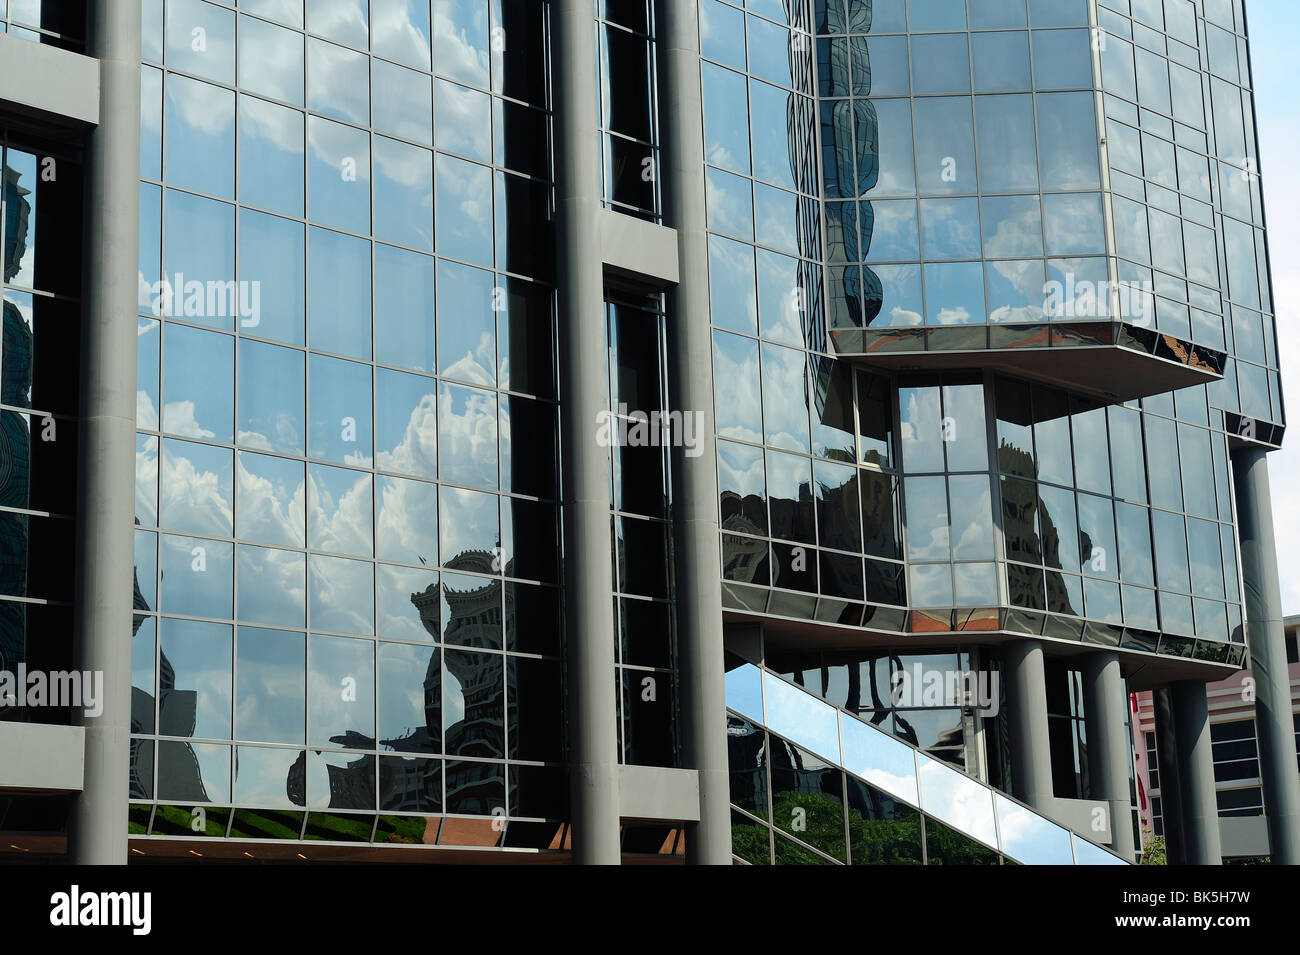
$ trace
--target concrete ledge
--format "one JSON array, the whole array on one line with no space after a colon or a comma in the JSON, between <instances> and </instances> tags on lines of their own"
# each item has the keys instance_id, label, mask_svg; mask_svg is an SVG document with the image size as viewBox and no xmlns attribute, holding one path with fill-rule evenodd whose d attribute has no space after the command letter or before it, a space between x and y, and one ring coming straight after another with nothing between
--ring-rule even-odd
<instances>
[{"instance_id":1,"label":"concrete ledge","mask_svg":"<svg viewBox=\"0 0 1300 955\"><path fill-rule=\"evenodd\" d=\"M1267 821L1263 815L1248 817L1220 817L1218 821L1220 830L1223 857L1252 857L1270 855L1270 848Z\"/></svg>"},{"instance_id":2,"label":"concrete ledge","mask_svg":"<svg viewBox=\"0 0 1300 955\"><path fill-rule=\"evenodd\" d=\"M679 282L678 238L675 230L611 210L601 210L600 231L602 258L606 273L629 284L651 290L659 290Z\"/></svg>"},{"instance_id":3,"label":"concrete ledge","mask_svg":"<svg viewBox=\"0 0 1300 955\"><path fill-rule=\"evenodd\" d=\"M84 731L82 727L9 722L0 723L0 789L20 789L54 791L80 791L83 787L84 750Z\"/></svg>"},{"instance_id":4,"label":"concrete ledge","mask_svg":"<svg viewBox=\"0 0 1300 955\"><path fill-rule=\"evenodd\" d=\"M620 765L620 817L624 819L684 822L698 822L700 818L699 784L697 771L630 765Z\"/></svg>"},{"instance_id":5,"label":"concrete ledge","mask_svg":"<svg viewBox=\"0 0 1300 955\"><path fill-rule=\"evenodd\" d=\"M67 124L97 125L99 120L100 77L98 60L49 45L0 33L0 108L48 120L53 118Z\"/></svg>"}]
</instances>

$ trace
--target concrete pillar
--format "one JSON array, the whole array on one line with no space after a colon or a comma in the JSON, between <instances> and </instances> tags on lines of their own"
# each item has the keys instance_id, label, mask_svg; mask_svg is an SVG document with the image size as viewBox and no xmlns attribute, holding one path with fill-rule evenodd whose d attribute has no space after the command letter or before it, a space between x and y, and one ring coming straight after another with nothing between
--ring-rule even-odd
<instances>
[{"instance_id":1,"label":"concrete pillar","mask_svg":"<svg viewBox=\"0 0 1300 955\"><path fill-rule=\"evenodd\" d=\"M1108 802L1112 833L1112 850L1131 862L1135 857L1129 778L1131 739L1126 727L1125 715L1128 704L1124 691L1119 660L1115 652L1101 651L1088 654L1083 663L1083 690L1088 759L1093 798Z\"/></svg>"},{"instance_id":2,"label":"concrete pillar","mask_svg":"<svg viewBox=\"0 0 1300 955\"><path fill-rule=\"evenodd\" d=\"M95 0L89 5L88 52L101 62L100 123L88 136L82 349L81 424L77 520L75 644L79 668L103 672L103 710L97 718L84 717L85 737L84 790L75 798L70 820L69 857L76 864L126 864L127 858L131 676L137 286L141 44L141 6L138 0Z\"/></svg>"},{"instance_id":3,"label":"concrete pillar","mask_svg":"<svg viewBox=\"0 0 1300 955\"><path fill-rule=\"evenodd\" d=\"M1296 770L1291 700L1267 461L1263 449L1248 446L1234 452L1232 458L1250 650L1250 665L1255 683L1255 716L1258 736L1261 778L1271 857L1275 864L1300 865L1300 782Z\"/></svg>"},{"instance_id":4,"label":"concrete pillar","mask_svg":"<svg viewBox=\"0 0 1300 955\"><path fill-rule=\"evenodd\" d=\"M1183 680L1171 684L1174 713L1174 725L1179 757L1184 835L1186 839L1187 865L1219 865L1222 861L1206 690L1205 684L1195 680Z\"/></svg>"},{"instance_id":5,"label":"concrete pillar","mask_svg":"<svg viewBox=\"0 0 1300 955\"><path fill-rule=\"evenodd\" d=\"M688 457L677 448L673 454L676 609L685 764L699 772L701 821L687 832L687 859L691 864L731 864L728 758L726 732L718 510L713 404L709 288L699 49L696 0L660 0L657 19L660 102L673 106L661 113L662 159L660 166L666 224L678 231L680 284L668 293L668 353L671 408L695 414L702 447L698 457Z\"/></svg>"},{"instance_id":6,"label":"concrete pillar","mask_svg":"<svg viewBox=\"0 0 1300 955\"><path fill-rule=\"evenodd\" d=\"M1030 806L1050 818L1054 816L1054 797L1046 695L1046 683L1042 643L1036 640L1023 640L1007 644L1003 654L1006 688L1007 718L1015 795Z\"/></svg>"},{"instance_id":7,"label":"concrete pillar","mask_svg":"<svg viewBox=\"0 0 1300 955\"><path fill-rule=\"evenodd\" d=\"M1171 687L1159 687L1152 691L1162 816L1168 865L1186 865L1188 858L1184 821L1182 769L1175 730L1175 710Z\"/></svg>"},{"instance_id":8,"label":"concrete pillar","mask_svg":"<svg viewBox=\"0 0 1300 955\"><path fill-rule=\"evenodd\" d=\"M597 443L598 414L608 410L602 258L599 235L601 175L596 151L598 127L593 8L591 0L555 0L552 6L556 197L556 234L564 548L565 615L573 861L582 864L616 864L620 863L619 794L608 451Z\"/></svg>"}]
</instances>

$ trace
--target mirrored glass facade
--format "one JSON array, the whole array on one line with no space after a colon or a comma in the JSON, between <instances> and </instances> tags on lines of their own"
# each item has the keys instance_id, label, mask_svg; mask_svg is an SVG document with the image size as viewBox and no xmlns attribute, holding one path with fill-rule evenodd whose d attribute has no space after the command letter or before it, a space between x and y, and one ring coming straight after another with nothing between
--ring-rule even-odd
<instances>
[{"instance_id":1,"label":"mirrored glass facade","mask_svg":"<svg viewBox=\"0 0 1300 955\"><path fill-rule=\"evenodd\" d=\"M727 676L728 731L733 854L746 864L955 865L1123 865L1123 860L1013 800L823 701L768 671L733 658Z\"/></svg>"},{"instance_id":2,"label":"mirrored glass facade","mask_svg":"<svg viewBox=\"0 0 1300 955\"><path fill-rule=\"evenodd\" d=\"M84 51L86 39L86 8L84 2L68 2L64 0L3 0L0 4L0 33L79 52Z\"/></svg>"},{"instance_id":3,"label":"mirrored glass facade","mask_svg":"<svg viewBox=\"0 0 1300 955\"><path fill-rule=\"evenodd\" d=\"M288 860L321 845L341 858L537 858L594 863L646 857L754 864L1122 864L1136 786L1122 703L1131 689L1193 689L1247 664L1260 614L1260 493L1241 474L1285 433L1243 3L1228 0L142 0L138 98L104 82L105 122L140 123L116 185L102 178L99 132L0 112L4 324L0 382L0 665L66 666L100 646L129 655L129 837L136 852L242 854L267 843ZM131 611L98 643L107 519L84 497L116 493L77 444L107 419L123 423L119 565L132 549ZM30 55L106 54L73 5L0 0L0 31L64 50L17 44ZM112 187L139 202L138 228L115 250L138 275L102 310L100 255L82 256L82 214L99 241L113 229L92 216ZM0 700L0 720L81 723L73 712L20 713Z\"/></svg>"},{"instance_id":4,"label":"mirrored glass facade","mask_svg":"<svg viewBox=\"0 0 1300 955\"><path fill-rule=\"evenodd\" d=\"M1228 454L1244 435L1275 441L1267 375L1273 321L1262 312L1268 296L1254 141L1234 38L1231 97L1209 60L1209 37L1227 50L1225 30L1184 0L1169 4L1168 23L1184 40L1142 26L1139 36L1190 61L1146 101L1130 88L1128 109L1174 136L1174 108L1194 110L1179 134L1209 151L1216 115L1200 88L1221 88L1223 138L1243 143L1236 176L1197 199L1188 147L1181 192L1172 142L1164 206L1144 206L1142 233L1158 236L1141 255L1107 237L1138 233L1123 217L1142 176L1116 177L1124 133L1098 134L1098 111L1124 112L1105 70L1121 50L1132 60L1134 21L1102 8L1098 27L1086 2L935 5L825 0L775 17L712 0L701 5L722 562L729 608L895 631L1004 630L1236 663L1245 639ZM1052 388L1030 361L1018 375L1009 351L1072 344L1064 328L1109 315L1116 305L1133 311L1113 317L1193 353L1202 343L1228 355L1222 379L1139 400L1104 400L1072 371L1057 368ZM766 179L793 184L812 155L796 121L806 110L797 86L784 94L790 132L774 149L761 144L753 115L766 92L752 72L771 60L796 64L815 50L822 244L793 245L825 266L824 325L797 309L824 310L819 296L771 249L773 231L756 226ZM872 348L841 347L837 328L881 328L879 349L939 350L928 373L906 372ZM1223 310L1235 313L1234 296L1257 311L1257 364L1244 364ZM1258 369L1264 403L1248 416L1232 387ZM1134 129L1138 159L1159 137ZM751 131L728 129L748 105ZM961 367L956 352L990 349ZM956 337L923 343L931 329ZM1225 280L1237 260L1238 292ZM731 39L746 29L746 51ZM786 217L794 236L802 218Z\"/></svg>"},{"instance_id":5,"label":"mirrored glass facade","mask_svg":"<svg viewBox=\"0 0 1300 955\"><path fill-rule=\"evenodd\" d=\"M3 249L0 297L3 313L3 336L0 340L0 670L12 674L24 669L57 670L71 666L75 572L79 415L82 258L79 242L83 180L82 156L79 146L35 139L0 125L0 245ZM28 704L10 688L0 700L0 721L66 723L70 717L70 707Z\"/></svg>"},{"instance_id":6,"label":"mirrored glass facade","mask_svg":"<svg viewBox=\"0 0 1300 955\"><path fill-rule=\"evenodd\" d=\"M385 816L374 834L375 813L542 819L565 818L560 630L558 473L547 44L543 4L390 0L231 4L169 0L147 5L143 48L137 498L133 799L241 807L220 816L232 837L275 810L280 838L387 840L429 842L428 821ZM503 840L503 823L472 836ZM151 831L168 831L161 805Z\"/></svg>"}]
</instances>

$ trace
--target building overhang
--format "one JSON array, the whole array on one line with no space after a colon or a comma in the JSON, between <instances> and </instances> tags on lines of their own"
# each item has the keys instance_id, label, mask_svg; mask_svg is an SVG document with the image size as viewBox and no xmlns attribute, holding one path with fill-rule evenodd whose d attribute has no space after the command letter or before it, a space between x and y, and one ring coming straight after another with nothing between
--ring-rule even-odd
<instances>
[{"instance_id":1,"label":"building overhang","mask_svg":"<svg viewBox=\"0 0 1300 955\"><path fill-rule=\"evenodd\" d=\"M1226 360L1225 354L1150 329L1121 322L1087 322L833 329L829 332L837 356L879 369L900 372L982 367L997 370L1112 402L1122 402L1221 380Z\"/></svg>"},{"instance_id":2,"label":"building overhang","mask_svg":"<svg viewBox=\"0 0 1300 955\"><path fill-rule=\"evenodd\" d=\"M0 723L0 791L17 792L26 794L76 792L83 788L85 739L83 727L15 722Z\"/></svg>"},{"instance_id":3,"label":"building overhang","mask_svg":"<svg viewBox=\"0 0 1300 955\"><path fill-rule=\"evenodd\" d=\"M678 234L676 230L619 212L606 209L601 211L599 224L602 261L605 277L614 284L650 293L659 292L678 284L680 275L678 242Z\"/></svg>"},{"instance_id":4,"label":"building overhang","mask_svg":"<svg viewBox=\"0 0 1300 955\"><path fill-rule=\"evenodd\" d=\"M45 124L75 128L98 125L99 120L100 96L100 65L97 59L48 45L6 34L0 34L0 112L36 119Z\"/></svg>"},{"instance_id":5,"label":"building overhang","mask_svg":"<svg viewBox=\"0 0 1300 955\"><path fill-rule=\"evenodd\" d=\"M868 607L863 622L849 625L825 612L819 620L777 615L784 607L768 605L766 612L755 606L739 607L734 583L723 582L724 621L728 624L747 622L761 625L764 649L798 651L940 650L974 646L995 646L1027 639L1042 640L1050 655L1070 658L1100 651L1115 652L1122 663L1130 692L1149 689L1183 679L1214 682L1235 674L1245 660L1245 645L1164 634L1154 634L1073 618L1002 608L926 611ZM758 591L779 598L784 592L754 587L742 587L748 597L757 597Z\"/></svg>"}]
</instances>

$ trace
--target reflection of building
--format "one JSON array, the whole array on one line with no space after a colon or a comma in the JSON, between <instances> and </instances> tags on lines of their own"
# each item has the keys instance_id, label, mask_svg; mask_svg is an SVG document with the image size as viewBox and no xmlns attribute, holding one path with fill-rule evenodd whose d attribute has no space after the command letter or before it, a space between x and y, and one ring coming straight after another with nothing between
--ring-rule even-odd
<instances>
[{"instance_id":1,"label":"reflection of building","mask_svg":"<svg viewBox=\"0 0 1300 955\"><path fill-rule=\"evenodd\" d=\"M2 302L3 322L0 344L0 403L12 407L29 407L32 387L33 332L29 318L23 315L16 301L5 295ZM28 416L12 410L0 410L0 506L23 508L30 507L30 426ZM19 172L5 165L0 167L0 184L3 190L3 276L6 283L16 279L20 263L26 256L31 205L27 198L32 190L21 185ZM28 563L28 520L16 514L0 512L0 593L26 595ZM0 607L0 669L13 669L26 658L26 609L21 603L6 603Z\"/></svg>"},{"instance_id":2,"label":"reflection of building","mask_svg":"<svg viewBox=\"0 0 1300 955\"><path fill-rule=\"evenodd\" d=\"M190 743L161 740L158 745L158 793L181 803L209 801L196 754ZM158 722L160 735L185 738L193 735L196 723L198 694L197 690L178 690L175 686L175 672L166 655L159 653L159 701ZM132 687L133 707L152 709L152 700L138 688ZM141 765L137 771L142 777L147 771L147 765ZM136 750L147 759L150 754L148 750Z\"/></svg>"},{"instance_id":3,"label":"reflection of building","mask_svg":"<svg viewBox=\"0 0 1300 955\"><path fill-rule=\"evenodd\" d=\"M306 645L287 743L231 738L186 745L210 687L176 688L170 662L155 654L157 702L139 691L116 776L89 761L80 808L134 779L139 806L200 792L197 760L264 756L296 806L329 805L356 833L448 833L448 819L506 813L501 845L613 863L639 845L684 845L694 862L730 863L731 825L767 848L744 861L999 860L1017 856L898 794L830 763L825 741L859 718L916 768L930 763L995 806L993 790L1098 850L1132 858L1125 695L1151 689L1173 742L1185 832L1213 796L1213 766L1197 748L1208 683L1279 652L1264 454L1285 429L1262 214L1251 183L1233 175L1207 189L1160 170L1228 169L1257 151L1244 72L1222 68L1246 43L1236 4L1106 4L1113 43L1094 51L1092 4L659 1L584 6L548 3L445 4L437 38L425 4L389 4L411 16L399 50L383 30L214 4L223 52L253 30L276 63L300 63L303 46L330 43L373 86L326 118L320 70L292 77L300 106L175 44L149 19L140 51L145 97L102 83L99 130L121 123L139 148L90 170L92 212L140 196L138 222L90 223L89 290L42 272L82 241L36 153L7 141L4 233L8 266L22 237L39 305L87 300L83 436L121 426L79 475L108 507L80 531L81 606L30 592L47 487L20 414L9 426L0 542L0 654L30 651L39 617L103 653L121 652L132 608L142 636L187 619L232 632L277 627ZM338 726L318 751L296 733L316 710L312 647L320 636L372 652L376 725ZM125 327L143 286L182 266L195 280L262 282L262 326L151 315L146 335ZM997 714L957 704L897 708L886 698L891 657L1001 676ZM593 418L632 396L639 412L704 413L699 458L677 445L607 449L592 441ZM170 567L158 595L141 579L133 606L90 571L122 560L133 533L150 568L210 541L203 605L185 606ZM1150 322L1045 313L1035 294L1055 281L1149 284ZM744 660L824 716L783 735L726 698ZM43 322L30 340L6 298L3 408L21 412L22 366L40 381ZM346 553L320 533L314 500L326 468L359 487ZM433 90L430 128L395 137L383 105ZM829 821L815 840L759 813L796 796ZM76 116L47 134L92 158L116 143ZM284 571L273 620L248 605L258 571ZM718 791L723 734L730 731L745 799ZM371 271L327 266L330 244L370 257ZM137 482L101 468L134 440ZM1261 801L1300 806L1300 791L1260 780ZM114 70L69 52L60 79ZM261 514L250 480L274 484L278 512ZM1300 862L1300 835L1274 834L1274 855ZM1136 95L1151 74L1170 78L1170 98ZM214 651L223 685L243 693L236 666ZM27 102L25 128L68 106ZM1214 862L1213 840L1186 840L1197 861ZM322 614L348 581L347 614ZM1099 812L1116 823L1104 834L1079 822ZM986 89L990 64L1015 82ZM292 143L309 128L311 161Z\"/></svg>"},{"instance_id":4,"label":"reflection of building","mask_svg":"<svg viewBox=\"0 0 1300 955\"><path fill-rule=\"evenodd\" d=\"M1270 856L1270 849L1263 775L1268 765L1262 761L1261 731L1256 711L1256 675L1249 668L1206 688L1210 701L1210 723L1216 808L1224 859L1248 861ZM1164 805L1168 793L1166 776L1161 770L1153 695L1145 691L1133 696L1137 804L1143 845L1167 835ZM1300 753L1300 615L1285 618L1287 675L1292 687L1290 706L1298 765Z\"/></svg>"}]
</instances>

